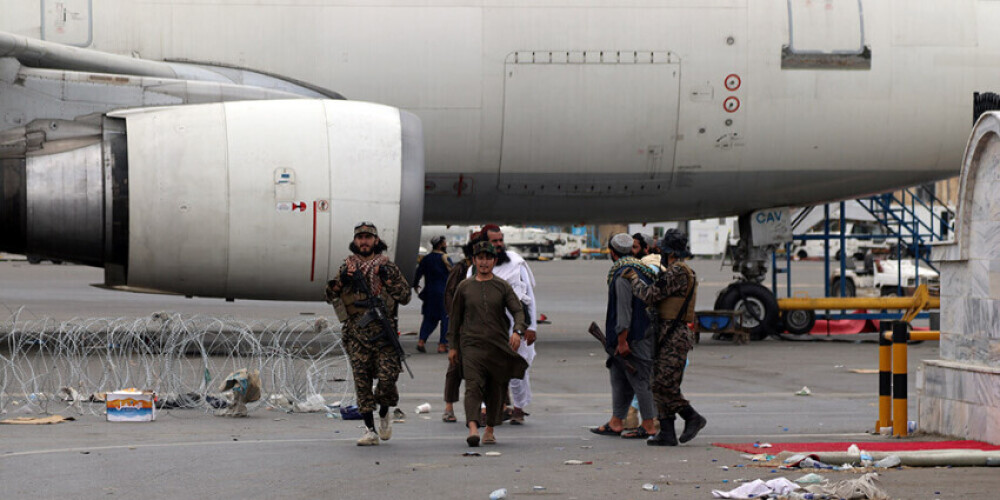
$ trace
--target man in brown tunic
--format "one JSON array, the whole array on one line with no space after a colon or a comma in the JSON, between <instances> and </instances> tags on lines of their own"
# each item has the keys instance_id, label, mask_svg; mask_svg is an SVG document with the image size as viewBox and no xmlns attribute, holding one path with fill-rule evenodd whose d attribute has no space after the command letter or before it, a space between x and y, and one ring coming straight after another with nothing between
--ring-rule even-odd
<instances>
[{"instance_id":1,"label":"man in brown tunic","mask_svg":"<svg viewBox=\"0 0 1000 500\"><path fill-rule=\"evenodd\" d=\"M449 328L449 361L456 364L460 356L466 386L464 405L469 434L466 440L469 446L478 446L481 440L477 430L485 422L480 422L480 407L485 401L486 409L485 429L482 439L483 444L495 444L494 427L502 423L503 401L510 379L523 377L528 364L517 352L526 327L524 311L510 284L492 274L496 261L496 251L490 242L479 242L473 248L473 260L477 275L461 282L456 291L451 308L452 318ZM508 335L509 327L505 310L509 310L514 319L514 332L518 335Z\"/></svg>"}]
</instances>

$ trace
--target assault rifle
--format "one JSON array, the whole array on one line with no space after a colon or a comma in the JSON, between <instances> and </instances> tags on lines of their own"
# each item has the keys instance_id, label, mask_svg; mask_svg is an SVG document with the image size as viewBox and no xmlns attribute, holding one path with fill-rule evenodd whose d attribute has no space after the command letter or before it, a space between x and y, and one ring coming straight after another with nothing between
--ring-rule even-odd
<instances>
[{"instance_id":1,"label":"assault rifle","mask_svg":"<svg viewBox=\"0 0 1000 500\"><path fill-rule=\"evenodd\" d=\"M381 326L380 335L373 340L379 341L383 340L395 349L399 356L402 364L411 378L415 378L405 359L406 354L400 343L396 329L392 326L384 300L371 292L369 285L362 272L358 270L353 273L353 284L356 290L364 293L369 298L355 303L358 307L366 307L368 310L358 323L359 327L363 328L373 322L378 322Z\"/></svg>"},{"instance_id":2,"label":"assault rifle","mask_svg":"<svg viewBox=\"0 0 1000 500\"><path fill-rule=\"evenodd\" d=\"M626 359L617 355L613 348L607 348L606 337L596 322L592 322L588 331L593 336L600 342L610 357L611 362L618 364L621 367L625 368L629 373L634 374L637 372L636 368Z\"/></svg>"}]
</instances>

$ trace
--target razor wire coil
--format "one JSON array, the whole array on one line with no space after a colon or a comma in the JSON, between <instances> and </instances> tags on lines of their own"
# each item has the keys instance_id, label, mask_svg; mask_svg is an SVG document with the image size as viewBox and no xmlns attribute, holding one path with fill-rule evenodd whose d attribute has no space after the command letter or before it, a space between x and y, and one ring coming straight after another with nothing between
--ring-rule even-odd
<instances>
[{"instance_id":1,"label":"razor wire coil","mask_svg":"<svg viewBox=\"0 0 1000 500\"><path fill-rule=\"evenodd\" d=\"M227 400L220 387L228 375L243 368L260 373L261 399L247 406L250 411L265 407L289 411L317 411L316 405L353 399L349 365L339 332L326 319L252 320L161 312L140 318L76 318L61 322L48 318L24 320L21 308L0 324L0 414L104 414L101 394L127 388L155 391L162 404L172 402L172 408L189 408L213 411Z\"/></svg>"}]
</instances>

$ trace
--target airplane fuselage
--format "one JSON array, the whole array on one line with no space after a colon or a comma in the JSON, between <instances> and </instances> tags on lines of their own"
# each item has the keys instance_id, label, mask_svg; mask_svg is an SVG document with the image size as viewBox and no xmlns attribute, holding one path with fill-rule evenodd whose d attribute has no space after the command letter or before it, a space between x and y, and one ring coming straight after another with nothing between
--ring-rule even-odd
<instances>
[{"instance_id":1,"label":"airplane fuselage","mask_svg":"<svg viewBox=\"0 0 1000 500\"><path fill-rule=\"evenodd\" d=\"M308 1L277 0L265 3L214 0L137 2L121 0L93 3L89 38L68 28L61 36L98 50L156 60L178 60L252 68L327 88L352 99L382 103L413 112L423 123L426 153L425 222L432 223L480 222L484 220L571 222L684 219L737 214L764 207L807 204L877 192L954 176L972 121L973 92L993 89L990 68L1000 62L1000 44L983 29L1000 16L994 3L974 1L873 2L704 0L651 0L624 5L609 1L434 1L422 2ZM43 8L1 16L0 29L23 35L59 40L59 33L47 25ZM809 53L840 54L809 63Z\"/></svg>"}]
</instances>

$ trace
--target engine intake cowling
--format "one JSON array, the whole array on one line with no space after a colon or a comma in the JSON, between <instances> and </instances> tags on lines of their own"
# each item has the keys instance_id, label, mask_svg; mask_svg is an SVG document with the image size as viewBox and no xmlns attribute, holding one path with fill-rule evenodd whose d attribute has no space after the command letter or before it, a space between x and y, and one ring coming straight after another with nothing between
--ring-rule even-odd
<instances>
[{"instance_id":1,"label":"engine intake cowling","mask_svg":"<svg viewBox=\"0 0 1000 500\"><path fill-rule=\"evenodd\" d=\"M31 157L25 170L26 200L24 245L67 260L105 266L107 285L174 292L187 295L253 299L322 300L322 289L346 255L356 221L372 220L407 276L415 264L423 207L423 143L419 119L392 107L353 101L315 100L285 100L277 101L248 101L125 110L107 114L102 140L52 162L63 170L31 169ZM84 179L80 182L47 182L43 191L32 186L42 178L39 172L48 172L48 178ZM63 233L85 235L81 242L57 241ZM31 232L32 227L45 227L45 233Z\"/></svg>"}]
</instances>

